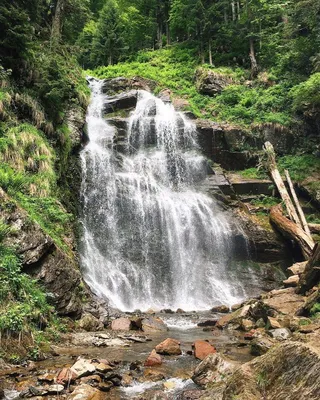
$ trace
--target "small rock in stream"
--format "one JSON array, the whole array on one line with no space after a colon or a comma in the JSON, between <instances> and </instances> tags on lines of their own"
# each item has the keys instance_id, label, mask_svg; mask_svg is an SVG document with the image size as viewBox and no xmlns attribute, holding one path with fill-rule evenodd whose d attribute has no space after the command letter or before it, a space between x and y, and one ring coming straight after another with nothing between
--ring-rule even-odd
<instances>
[{"instance_id":1,"label":"small rock in stream","mask_svg":"<svg viewBox=\"0 0 320 400\"><path fill-rule=\"evenodd\" d=\"M144 366L152 366L161 365L162 363L162 359L160 355L155 352L157 351L153 350L152 351L145 362Z\"/></svg>"},{"instance_id":2,"label":"small rock in stream","mask_svg":"<svg viewBox=\"0 0 320 400\"><path fill-rule=\"evenodd\" d=\"M53 384L55 385L50 385L47 390L48 392L48 394L53 394L57 395L63 392L64 388L64 386L59 384Z\"/></svg>"},{"instance_id":3,"label":"small rock in stream","mask_svg":"<svg viewBox=\"0 0 320 400\"><path fill-rule=\"evenodd\" d=\"M180 346L180 342L174 339L168 338L162 342L155 347L155 349L158 354L169 355L181 355L182 353Z\"/></svg>"},{"instance_id":4,"label":"small rock in stream","mask_svg":"<svg viewBox=\"0 0 320 400\"><path fill-rule=\"evenodd\" d=\"M82 377L94 374L96 370L95 366L89 361L81 358L77 360L77 361L70 369L75 375L77 378L78 379Z\"/></svg>"},{"instance_id":5,"label":"small rock in stream","mask_svg":"<svg viewBox=\"0 0 320 400\"><path fill-rule=\"evenodd\" d=\"M218 313L228 313L230 312L230 308L229 307L224 305L219 305L221 306L216 306L211 309L211 312Z\"/></svg>"}]
</instances>

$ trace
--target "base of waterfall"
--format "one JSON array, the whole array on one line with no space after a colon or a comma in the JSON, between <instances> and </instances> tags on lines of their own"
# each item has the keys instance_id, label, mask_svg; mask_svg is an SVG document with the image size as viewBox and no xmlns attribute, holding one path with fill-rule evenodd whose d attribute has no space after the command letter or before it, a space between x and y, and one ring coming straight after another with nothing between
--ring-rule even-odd
<instances>
[{"instance_id":1,"label":"base of waterfall","mask_svg":"<svg viewBox=\"0 0 320 400\"><path fill-rule=\"evenodd\" d=\"M320 319L298 316L305 303L305 297L295 294L293 287L273 291L234 307L227 313L177 313L145 314L114 317L113 321L121 320L121 324L113 324L118 330L106 329L96 332L85 332L78 327L72 332L62 335L59 345L53 346L41 361L29 361L21 366L1 366L0 383L4 390L4 398L8 400L24 397L49 397L53 399L123 399L147 400L226 399L260 400L264 399L297 400L303 398L314 400L319 399L320 383L318 372L320 365ZM143 321L147 321L149 332L143 331ZM146 362L151 358L157 361L153 363ZM131 322L125 326L125 319ZM154 321L154 329L149 330Z\"/></svg>"}]
</instances>

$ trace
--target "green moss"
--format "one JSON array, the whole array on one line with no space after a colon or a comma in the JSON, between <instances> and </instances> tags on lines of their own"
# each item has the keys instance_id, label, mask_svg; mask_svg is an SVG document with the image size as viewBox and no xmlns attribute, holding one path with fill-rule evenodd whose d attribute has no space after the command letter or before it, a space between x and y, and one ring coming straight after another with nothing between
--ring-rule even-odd
<instances>
[{"instance_id":1,"label":"green moss","mask_svg":"<svg viewBox=\"0 0 320 400\"><path fill-rule=\"evenodd\" d=\"M38 223L44 231L53 239L57 246L67 253L71 253L71 250L66 243L64 239L67 236L72 234L72 229L73 215L66 212L57 199L53 197L41 198L26 196L21 193L17 193L15 197L17 200L20 206L26 210L30 218Z\"/></svg>"}]
</instances>

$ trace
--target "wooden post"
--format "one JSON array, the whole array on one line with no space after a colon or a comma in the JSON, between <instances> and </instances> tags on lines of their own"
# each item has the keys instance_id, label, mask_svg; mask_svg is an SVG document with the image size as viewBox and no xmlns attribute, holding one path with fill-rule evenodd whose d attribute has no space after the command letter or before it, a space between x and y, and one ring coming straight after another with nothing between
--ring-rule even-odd
<instances>
[{"instance_id":1,"label":"wooden post","mask_svg":"<svg viewBox=\"0 0 320 400\"><path fill-rule=\"evenodd\" d=\"M297 196L291 179L289 174L288 170L285 170L285 174L290 190L291 194L293 199L300 218L301 223L304 230L310 238L310 239L313 243L313 238L312 238L310 230L303 211L301 207Z\"/></svg>"},{"instance_id":2,"label":"wooden post","mask_svg":"<svg viewBox=\"0 0 320 400\"><path fill-rule=\"evenodd\" d=\"M268 168L273 181L275 184L285 205L290 219L298 225L302 229L303 229L298 215L293 204L289 194L286 188L278 169L276 164L274 148L270 142L266 142L264 146L265 152L268 158L267 168Z\"/></svg>"}]
</instances>

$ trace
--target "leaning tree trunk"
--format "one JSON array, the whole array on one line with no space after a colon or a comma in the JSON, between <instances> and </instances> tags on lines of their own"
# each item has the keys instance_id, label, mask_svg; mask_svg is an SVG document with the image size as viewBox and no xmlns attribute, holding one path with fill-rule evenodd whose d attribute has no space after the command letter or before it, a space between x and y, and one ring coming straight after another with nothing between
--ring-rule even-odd
<instances>
[{"instance_id":1,"label":"leaning tree trunk","mask_svg":"<svg viewBox=\"0 0 320 400\"><path fill-rule=\"evenodd\" d=\"M213 66L213 62L212 51L211 40L209 40L209 63L212 67Z\"/></svg>"},{"instance_id":2,"label":"leaning tree trunk","mask_svg":"<svg viewBox=\"0 0 320 400\"><path fill-rule=\"evenodd\" d=\"M302 226L304 230L310 238L313 241L309 227L304 213L300 204L295 190L289 174L288 170L285 170L285 174L288 184L295 206L298 211L298 212Z\"/></svg>"},{"instance_id":3,"label":"leaning tree trunk","mask_svg":"<svg viewBox=\"0 0 320 400\"><path fill-rule=\"evenodd\" d=\"M267 156L267 161L266 168L268 169L273 181L275 184L285 205L290 219L298 225L302 230L302 226L298 215L292 202L289 194L287 190L277 167L276 162L274 148L270 142L266 142L264 146L265 152Z\"/></svg>"},{"instance_id":4,"label":"leaning tree trunk","mask_svg":"<svg viewBox=\"0 0 320 400\"><path fill-rule=\"evenodd\" d=\"M298 293L304 294L313 287L319 283L320 279L320 245L316 244L313 251L312 255L308 262L306 266L303 274L300 279L300 283L298 289Z\"/></svg>"},{"instance_id":5,"label":"leaning tree trunk","mask_svg":"<svg viewBox=\"0 0 320 400\"><path fill-rule=\"evenodd\" d=\"M259 71L257 62L255 54L254 42L253 38L250 38L250 51L249 55L251 64L251 76L252 78L256 78L258 74Z\"/></svg>"},{"instance_id":6,"label":"leaning tree trunk","mask_svg":"<svg viewBox=\"0 0 320 400\"><path fill-rule=\"evenodd\" d=\"M303 229L283 215L282 207L280 203L279 205L273 206L270 211L270 220L283 235L288 238L293 240L294 242L298 244L302 251L303 256L307 260L309 259L312 253L314 247L314 243L310 239L310 238Z\"/></svg>"}]
</instances>

